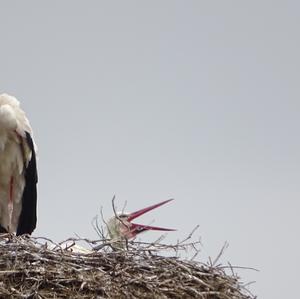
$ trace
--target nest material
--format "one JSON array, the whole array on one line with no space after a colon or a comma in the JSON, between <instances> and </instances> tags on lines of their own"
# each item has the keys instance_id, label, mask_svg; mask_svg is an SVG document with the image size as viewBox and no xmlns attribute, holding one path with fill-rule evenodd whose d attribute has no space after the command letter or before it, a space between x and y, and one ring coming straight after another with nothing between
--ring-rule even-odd
<instances>
[{"instance_id":1,"label":"nest material","mask_svg":"<svg viewBox=\"0 0 300 299\"><path fill-rule=\"evenodd\" d=\"M213 299L253 299L254 297L245 290L241 284L238 277L233 274L226 274L224 268L220 266L215 266L189 261L184 261L178 258L161 256L156 252L148 251L137 248L123 251L105 250L95 251L88 254L71 252L70 248L64 249L60 246L49 246L48 242L43 244L35 238L0 236L0 298L118 298L190 298Z\"/></svg>"}]
</instances>

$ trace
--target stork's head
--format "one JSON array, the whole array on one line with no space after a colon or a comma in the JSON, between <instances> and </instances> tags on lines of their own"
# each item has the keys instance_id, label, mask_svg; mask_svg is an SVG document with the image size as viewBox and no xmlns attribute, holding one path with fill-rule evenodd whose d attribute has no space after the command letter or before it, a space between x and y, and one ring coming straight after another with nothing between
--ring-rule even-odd
<instances>
[{"instance_id":1,"label":"stork's head","mask_svg":"<svg viewBox=\"0 0 300 299\"><path fill-rule=\"evenodd\" d=\"M135 237L139 234L143 232L151 230L162 231L173 231L176 229L172 229L160 227L145 225L133 223L131 221L146 213L167 203L173 199L170 199L159 203L131 213L120 213L110 219L107 224L108 230L110 237L113 241L123 240L127 240Z\"/></svg>"}]
</instances>

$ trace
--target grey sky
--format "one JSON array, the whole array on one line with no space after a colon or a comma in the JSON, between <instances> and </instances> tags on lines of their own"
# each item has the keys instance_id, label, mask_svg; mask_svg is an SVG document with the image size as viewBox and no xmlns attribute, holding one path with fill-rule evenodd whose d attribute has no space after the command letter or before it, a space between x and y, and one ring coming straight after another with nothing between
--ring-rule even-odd
<instances>
[{"instance_id":1,"label":"grey sky","mask_svg":"<svg viewBox=\"0 0 300 299\"><path fill-rule=\"evenodd\" d=\"M178 232L168 234L168 242L186 236L196 224L200 224L199 232L204 246L201 259L216 255L226 240L231 244L222 260L237 265L259 268L261 273L246 271L239 272L245 281L258 280L251 290L261 298L278 299L294 297L298 279L299 256L300 244L299 240L300 150L299 134L300 122L299 52L300 38L299 28L300 6L294 1L50 1L1 1L0 36L0 92L6 92L18 97L31 122L39 150L39 210L38 227L34 234L61 240L77 233L84 237L97 238L90 223L102 205L107 218L111 215L111 198L115 193L120 207L126 199L130 211L170 198L176 198L174 202L144 217L146 223L154 219L156 225L178 228ZM141 237L148 240L157 238L156 232Z\"/></svg>"}]
</instances>

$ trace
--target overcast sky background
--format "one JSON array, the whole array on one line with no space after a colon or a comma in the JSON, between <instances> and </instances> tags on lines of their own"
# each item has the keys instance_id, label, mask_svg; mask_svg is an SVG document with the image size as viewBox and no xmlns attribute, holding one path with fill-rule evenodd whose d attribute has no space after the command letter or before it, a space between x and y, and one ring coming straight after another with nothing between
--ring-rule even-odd
<instances>
[{"instance_id":1,"label":"overcast sky background","mask_svg":"<svg viewBox=\"0 0 300 299\"><path fill-rule=\"evenodd\" d=\"M38 227L34 234L60 240L78 234L85 237L98 238L90 223L102 205L106 217L112 216L111 199L115 193L120 208L127 199L127 210L132 211L169 198L177 200L139 220L147 224L154 219L156 225L178 228L177 232L168 234L167 242L173 242L185 236L199 223L203 247L200 259L206 262L207 256L215 257L226 240L230 245L222 259L236 265L258 268L261 272L239 271L244 281L258 281L250 289L261 298L270 299L295 298L299 278L300 244L299 240L300 150L299 132L300 126L300 61L299 56L300 34L299 29L300 5L295 1L45 1L10 1L0 3L0 92L7 92L18 98L31 121L39 151L39 196ZM142 235L143 240L156 240L157 232Z\"/></svg>"}]
</instances>

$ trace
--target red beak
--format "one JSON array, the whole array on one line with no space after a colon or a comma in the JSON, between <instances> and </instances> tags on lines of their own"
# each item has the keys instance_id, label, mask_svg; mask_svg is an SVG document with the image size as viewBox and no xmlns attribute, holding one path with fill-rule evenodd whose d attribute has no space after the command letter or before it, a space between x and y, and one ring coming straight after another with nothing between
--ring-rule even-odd
<instances>
[{"instance_id":1,"label":"red beak","mask_svg":"<svg viewBox=\"0 0 300 299\"><path fill-rule=\"evenodd\" d=\"M130 230L132 233L136 234L140 233L144 231L150 230L163 231L174 231L177 229L173 229L160 227L131 223ZM142 209L129 214L128 219L127 219L130 223L133 219L137 218L142 215L165 204L173 200L174 199L170 199L159 203Z\"/></svg>"}]
</instances>

